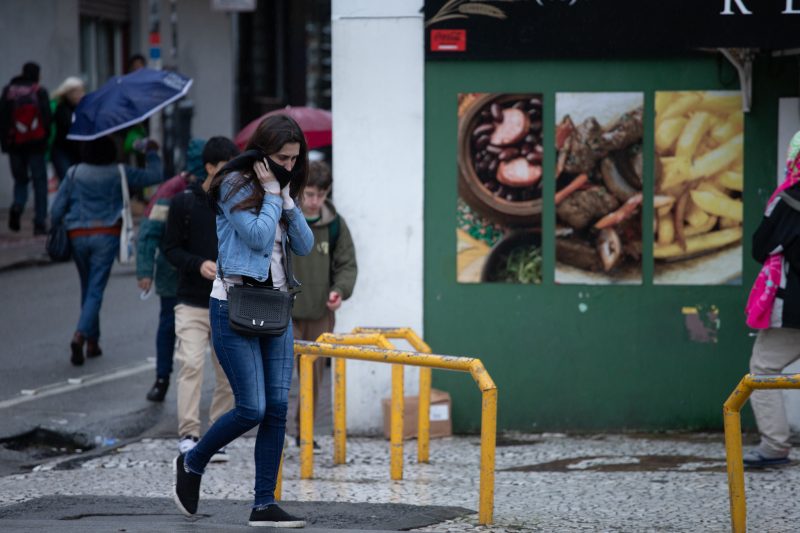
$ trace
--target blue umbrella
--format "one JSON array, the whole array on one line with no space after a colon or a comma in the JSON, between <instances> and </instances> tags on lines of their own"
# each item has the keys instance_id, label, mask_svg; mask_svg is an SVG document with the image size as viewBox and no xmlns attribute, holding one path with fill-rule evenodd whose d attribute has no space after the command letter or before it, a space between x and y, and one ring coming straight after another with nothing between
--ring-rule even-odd
<instances>
[{"instance_id":1,"label":"blue umbrella","mask_svg":"<svg viewBox=\"0 0 800 533\"><path fill-rule=\"evenodd\" d=\"M100 88L86 95L80 102L73 115L73 120L67 138L72 140L85 141L93 140L141 122L164 107L185 95L191 86L193 80L175 72L143 68L126 75L113 77Z\"/></svg>"}]
</instances>

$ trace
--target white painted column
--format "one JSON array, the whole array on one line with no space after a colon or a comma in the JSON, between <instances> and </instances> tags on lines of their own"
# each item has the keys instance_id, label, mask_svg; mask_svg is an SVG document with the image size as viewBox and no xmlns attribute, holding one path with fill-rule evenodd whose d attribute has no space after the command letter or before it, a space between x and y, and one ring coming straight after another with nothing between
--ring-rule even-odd
<instances>
[{"instance_id":1,"label":"white painted column","mask_svg":"<svg viewBox=\"0 0 800 533\"><path fill-rule=\"evenodd\" d=\"M423 224L424 54L422 0L332 0L332 94L334 165L334 202L350 227L355 242L359 272L354 294L337 313L336 332L349 332L354 326L386 326L411 327L423 336ZM381 398L389 397L391 392L390 366L385 364L347 361L347 426L350 433L371 434L382 430ZM407 368L405 384L406 396L418 393L418 372L416 368Z\"/></svg>"}]
</instances>

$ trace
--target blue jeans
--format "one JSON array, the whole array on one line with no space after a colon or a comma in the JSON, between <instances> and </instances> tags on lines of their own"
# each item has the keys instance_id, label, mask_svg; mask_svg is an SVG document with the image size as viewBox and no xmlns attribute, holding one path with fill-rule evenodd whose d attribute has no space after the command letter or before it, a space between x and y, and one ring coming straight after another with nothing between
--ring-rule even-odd
<instances>
[{"instance_id":1,"label":"blue jeans","mask_svg":"<svg viewBox=\"0 0 800 533\"><path fill-rule=\"evenodd\" d=\"M47 208L47 172L44 152L21 150L9 151L9 157L12 175L14 180L13 195L13 207L23 211L28 199L28 182L33 181L35 215L34 216L34 227L42 228L46 227Z\"/></svg>"},{"instance_id":2,"label":"blue jeans","mask_svg":"<svg viewBox=\"0 0 800 533\"><path fill-rule=\"evenodd\" d=\"M169 378L173 369L173 359L176 336L175 329L175 316L174 309L177 304L177 297L161 297L160 299L160 305L159 324L156 339L156 373L158 378L170 379Z\"/></svg>"},{"instance_id":3,"label":"blue jeans","mask_svg":"<svg viewBox=\"0 0 800 533\"><path fill-rule=\"evenodd\" d=\"M235 399L235 407L216 421L199 442L185 457L185 464L189 470L197 474L202 474L212 455L218 450L257 425L258 429L255 445L255 495L254 508L275 503L274 494L284 441L289 388L291 384L294 355L291 321L287 330L281 337L244 337L232 331L228 323L228 302L211 298L209 310L213 344L219 361L230 383Z\"/></svg>"},{"instance_id":4,"label":"blue jeans","mask_svg":"<svg viewBox=\"0 0 800 533\"><path fill-rule=\"evenodd\" d=\"M99 339L100 335L99 320L99 314L102 303L103 296L119 246L119 236L102 234L77 237L71 239L72 255L78 270L81 286L81 312L76 330L89 339Z\"/></svg>"}]
</instances>

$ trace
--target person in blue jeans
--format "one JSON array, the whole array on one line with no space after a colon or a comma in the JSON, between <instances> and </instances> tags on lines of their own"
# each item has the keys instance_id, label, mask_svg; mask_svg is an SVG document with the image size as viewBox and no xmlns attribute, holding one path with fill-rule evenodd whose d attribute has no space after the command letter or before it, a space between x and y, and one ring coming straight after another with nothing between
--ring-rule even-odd
<instances>
[{"instance_id":1,"label":"person in blue jeans","mask_svg":"<svg viewBox=\"0 0 800 533\"><path fill-rule=\"evenodd\" d=\"M301 195L308 176L308 152L304 135L295 121L286 115L277 115L263 120L252 137L245 152L225 165L212 181L209 193L217 208L216 229L218 240L217 274L212 286L209 311L213 342L217 357L231 385L235 399L235 407L216 421L192 450L181 454L174 460L175 474L174 499L180 511L189 517L197 512L201 480L206 466L215 452L258 425L255 447L255 498L248 524L252 526L295 528L306 526L304 521L287 513L276 504L274 495L284 442L289 389L291 384L294 355L291 324L282 335L267 337L242 336L229 328L227 288L237 284L274 287L286 291L289 285L284 261L290 251L302 256L309 253L313 245L313 236L302 212L293 200Z\"/></svg>"},{"instance_id":2,"label":"person in blue jeans","mask_svg":"<svg viewBox=\"0 0 800 533\"><path fill-rule=\"evenodd\" d=\"M121 226L121 212L123 203L120 170L117 164L117 153L115 141L108 135L84 144L82 152L82 162L69 168L66 177L61 183L51 208L51 221L63 222L70 238L73 259L78 270L81 286L81 311L75 332L70 343L71 363L76 366L83 365L85 357L97 357L103 354L99 344L100 332L99 315L104 293L114 260L119 250ZM153 140L142 144L146 153L146 169L125 166L126 176L130 187L143 187L161 182L163 178L162 163L158 153L158 146Z\"/></svg>"}]
</instances>

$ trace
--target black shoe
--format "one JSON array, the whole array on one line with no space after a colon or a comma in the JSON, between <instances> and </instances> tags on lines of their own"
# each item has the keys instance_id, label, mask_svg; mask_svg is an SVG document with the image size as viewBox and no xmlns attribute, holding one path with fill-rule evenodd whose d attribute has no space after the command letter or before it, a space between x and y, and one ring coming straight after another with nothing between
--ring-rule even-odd
<instances>
[{"instance_id":1,"label":"black shoe","mask_svg":"<svg viewBox=\"0 0 800 533\"><path fill-rule=\"evenodd\" d=\"M193 516L197 511L199 497L200 485L202 476L186 471L184 465L185 454L181 454L175 458L173 465L176 475L176 479L173 493L175 502L179 510L186 516Z\"/></svg>"},{"instance_id":2,"label":"black shoe","mask_svg":"<svg viewBox=\"0 0 800 533\"><path fill-rule=\"evenodd\" d=\"M33 232L33 236L47 235L47 230L46 226L40 225L35 225Z\"/></svg>"},{"instance_id":3,"label":"black shoe","mask_svg":"<svg viewBox=\"0 0 800 533\"><path fill-rule=\"evenodd\" d=\"M15 205L10 208L8 225L10 230L16 232L20 231L20 222L22 211L22 209Z\"/></svg>"},{"instance_id":4,"label":"black shoe","mask_svg":"<svg viewBox=\"0 0 800 533\"><path fill-rule=\"evenodd\" d=\"M306 526L306 522L302 519L291 515L284 511L276 504L272 504L263 509L253 509L248 522L248 526L263 527L302 528Z\"/></svg>"},{"instance_id":5,"label":"black shoe","mask_svg":"<svg viewBox=\"0 0 800 533\"><path fill-rule=\"evenodd\" d=\"M103 352L99 346L97 339L87 339L86 350L86 357L91 358L102 356Z\"/></svg>"},{"instance_id":6,"label":"black shoe","mask_svg":"<svg viewBox=\"0 0 800 533\"><path fill-rule=\"evenodd\" d=\"M147 394L146 396L147 400L155 402L163 402L165 398L169 384L169 379L161 378L157 378L157 379L153 386Z\"/></svg>"},{"instance_id":7,"label":"black shoe","mask_svg":"<svg viewBox=\"0 0 800 533\"><path fill-rule=\"evenodd\" d=\"M70 360L73 366L79 366L83 365L84 361L84 345L85 339L81 333L75 332L70 344L71 354L71 358Z\"/></svg>"}]
</instances>

